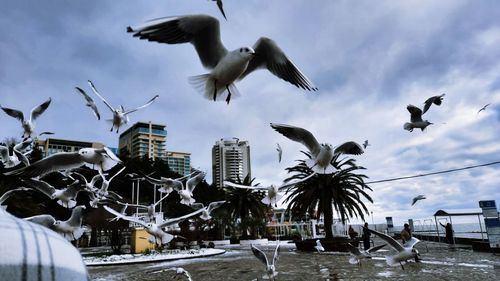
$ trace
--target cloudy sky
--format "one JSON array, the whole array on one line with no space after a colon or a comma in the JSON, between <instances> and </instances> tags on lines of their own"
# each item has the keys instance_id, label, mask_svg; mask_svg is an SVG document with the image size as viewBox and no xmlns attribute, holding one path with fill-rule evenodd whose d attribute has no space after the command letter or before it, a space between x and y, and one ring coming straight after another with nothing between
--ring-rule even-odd
<instances>
[{"instance_id":1,"label":"cloudy sky","mask_svg":"<svg viewBox=\"0 0 500 281\"><path fill-rule=\"evenodd\" d=\"M319 141L336 145L349 140L362 142L367 138L371 144L364 155L355 158L372 180L377 180L455 168L500 160L500 12L496 1L312 1L300 0L246 1L224 0L228 22L223 19L214 2L202 0L136 1L93 0L89 1L29 0L4 2L0 14L0 105L28 111L51 96L54 101L37 123L37 131L54 131L58 138L96 141L117 147L118 137L106 122L96 120L73 88L78 85L91 93L86 81L90 78L112 105L132 108L141 105L157 93L161 96L152 106L131 115L131 121L150 121L166 124L168 132L167 150L191 152L193 165L208 171L211 183L211 147L221 137L237 137L251 143L252 175L261 184L280 183L287 175L284 169L300 158L302 146L285 138L269 127L270 121L308 128ZM138 40L126 32L126 27L159 17L199 13L211 15L220 20L222 39L228 49L251 46L262 36L273 38L289 57L319 88L318 92L305 92L263 70L255 72L236 85L242 95L228 106L223 102L211 102L204 99L187 83L187 77L206 73L191 45L165 45ZM409 218L428 218L438 209L477 208L479 200L500 198L500 165L472 170L416 179L372 185L375 204L369 204L376 222L383 222L385 216L393 216L397 225ZM443 106L431 108L424 118L434 123L424 132L403 130L403 124L409 120L408 104L420 106L429 96L446 93ZM0 139L22 135L18 121L4 114L0 116ZM411 197L424 193L428 198L410 207ZM282 163L277 162L276 143L280 143L284 151ZM104 105L97 101L104 119L112 117ZM478 109L491 102L487 110L477 115Z\"/></svg>"}]
</instances>

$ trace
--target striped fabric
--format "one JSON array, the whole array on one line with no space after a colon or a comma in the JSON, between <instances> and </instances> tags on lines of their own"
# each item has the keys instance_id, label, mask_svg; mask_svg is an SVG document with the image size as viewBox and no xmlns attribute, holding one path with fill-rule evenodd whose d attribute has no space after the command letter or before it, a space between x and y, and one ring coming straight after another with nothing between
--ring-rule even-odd
<instances>
[{"instance_id":1,"label":"striped fabric","mask_svg":"<svg viewBox=\"0 0 500 281\"><path fill-rule=\"evenodd\" d=\"M14 217L0 207L0 280L18 281L53 281L68 280L72 281L89 280L86 267L78 250L61 236L55 232L42 226Z\"/></svg>"}]
</instances>

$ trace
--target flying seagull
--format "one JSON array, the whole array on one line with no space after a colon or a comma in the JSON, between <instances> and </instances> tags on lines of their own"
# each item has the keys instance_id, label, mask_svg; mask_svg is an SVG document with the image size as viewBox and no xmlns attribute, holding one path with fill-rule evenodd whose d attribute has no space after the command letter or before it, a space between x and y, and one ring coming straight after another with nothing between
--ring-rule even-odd
<instances>
[{"instance_id":1,"label":"flying seagull","mask_svg":"<svg viewBox=\"0 0 500 281\"><path fill-rule=\"evenodd\" d=\"M29 119L25 119L23 112L18 110L4 107L0 107L5 113L14 118L18 119L21 123L24 131L23 138L31 137L34 131L35 126L34 122L49 106L51 102L51 97L40 105L32 109L30 114Z\"/></svg>"},{"instance_id":2,"label":"flying seagull","mask_svg":"<svg viewBox=\"0 0 500 281\"><path fill-rule=\"evenodd\" d=\"M425 195L419 195L415 197L412 199L412 207L417 201L421 200L426 199Z\"/></svg>"},{"instance_id":3,"label":"flying seagull","mask_svg":"<svg viewBox=\"0 0 500 281\"><path fill-rule=\"evenodd\" d=\"M317 239L316 242L316 246L313 247L318 251L318 253L322 252L326 251L325 250L319 239Z\"/></svg>"},{"instance_id":4,"label":"flying seagull","mask_svg":"<svg viewBox=\"0 0 500 281\"><path fill-rule=\"evenodd\" d=\"M75 87L76 90L83 96L86 101L86 106L91 108L94 113L94 114L99 121L100 119L100 115L97 107L94 101L85 91L78 87Z\"/></svg>"},{"instance_id":5,"label":"flying seagull","mask_svg":"<svg viewBox=\"0 0 500 281\"><path fill-rule=\"evenodd\" d=\"M162 177L159 178L161 179L157 179L145 174L143 174L144 179L152 184L158 185L161 187L157 190L161 193L171 193L174 189L179 190L183 188L182 180L191 176L196 173L198 173L198 171L196 171L188 175L178 178L174 179Z\"/></svg>"},{"instance_id":6,"label":"flying seagull","mask_svg":"<svg viewBox=\"0 0 500 281\"><path fill-rule=\"evenodd\" d=\"M132 32L133 36L150 41L169 44L192 43L196 50L203 66L211 70L209 73L188 78L191 84L208 99L216 101L222 94L226 96L225 101L229 104L232 96L236 97L240 95L234 83L237 79L242 79L255 70L261 68L265 68L278 77L300 88L311 91L318 90L309 79L301 72L272 39L261 37L253 47L241 47L232 51L228 51L221 42L219 21L215 18L207 15L187 15L175 17L166 17L152 20L143 25L127 28L127 32Z\"/></svg>"},{"instance_id":7,"label":"flying seagull","mask_svg":"<svg viewBox=\"0 0 500 281\"><path fill-rule=\"evenodd\" d=\"M279 143L277 143L277 147L276 149L278 152L278 160L280 164L282 157L282 152L283 152L281 147Z\"/></svg>"},{"instance_id":8,"label":"flying seagull","mask_svg":"<svg viewBox=\"0 0 500 281\"><path fill-rule=\"evenodd\" d=\"M160 95L156 95L145 104L141 106L134 109L129 110L125 110L123 106L121 106L115 109L99 94L92 81L88 80L90 86L93 91L104 103L110 110L113 114L113 119L108 121L112 122L111 132L115 127L118 134L120 127L128 123L129 121L128 115L138 110L146 107L152 104Z\"/></svg>"},{"instance_id":9,"label":"flying seagull","mask_svg":"<svg viewBox=\"0 0 500 281\"><path fill-rule=\"evenodd\" d=\"M363 144L361 145L363 145L363 149L365 149L369 146L371 146L371 144L369 144L368 140L365 140Z\"/></svg>"},{"instance_id":10,"label":"flying seagull","mask_svg":"<svg viewBox=\"0 0 500 281\"><path fill-rule=\"evenodd\" d=\"M412 132L414 128L420 128L422 132L423 131L424 131L426 127L432 124L434 124L426 120L422 120L422 110L419 108L410 104L410 105L407 106L407 110L411 113L410 123L405 123L404 125L404 129L409 131Z\"/></svg>"},{"instance_id":11,"label":"flying seagull","mask_svg":"<svg viewBox=\"0 0 500 281\"><path fill-rule=\"evenodd\" d=\"M266 275L262 277L265 279L275 280L275 277L279 274L277 273L275 265L279 258L280 248L279 240L275 249L274 254L272 261L272 263L270 263L265 254L265 253L252 244L251 243L251 248L253 253L266 267Z\"/></svg>"},{"instance_id":12,"label":"flying seagull","mask_svg":"<svg viewBox=\"0 0 500 281\"><path fill-rule=\"evenodd\" d=\"M432 104L434 104L438 106L440 106L442 102L443 98L445 95L446 94L441 94L443 95L435 96L431 97L427 99L424 103L424 107L422 115L423 114L425 114L428 110Z\"/></svg>"},{"instance_id":13,"label":"flying seagull","mask_svg":"<svg viewBox=\"0 0 500 281\"><path fill-rule=\"evenodd\" d=\"M195 201L196 200L192 198L194 189L205 177L206 173L201 171L202 172L197 173L196 175L189 178L186 183L186 187L180 186L182 187L180 190L178 186L174 187L178 193L181 198L180 204L181 203L182 204L189 205L187 206L192 205Z\"/></svg>"},{"instance_id":14,"label":"flying seagull","mask_svg":"<svg viewBox=\"0 0 500 281\"><path fill-rule=\"evenodd\" d=\"M226 201L214 201L216 202L211 202L206 208L203 203L194 203L190 206L193 207L195 209L200 210L198 209L203 209L202 213L200 216L200 218L206 221L211 219L212 218L211 215L212 211L219 207L223 205Z\"/></svg>"},{"instance_id":15,"label":"flying seagull","mask_svg":"<svg viewBox=\"0 0 500 281\"><path fill-rule=\"evenodd\" d=\"M58 199L57 203L62 206L66 208L72 208L76 206L76 202L75 199L81 190L79 181L77 180L64 189L57 189L45 181L32 178L33 179L21 179L22 182L26 184L26 185L35 189L49 197L51 200Z\"/></svg>"},{"instance_id":16,"label":"flying seagull","mask_svg":"<svg viewBox=\"0 0 500 281\"><path fill-rule=\"evenodd\" d=\"M330 164L335 154L348 154L359 155L364 152L362 147L357 143L353 141L348 141L333 149L333 145L325 143L321 145L312 134L305 129L298 127L282 124L270 123L271 127L289 139L300 143L307 147L311 155L312 159L306 159L306 165L316 173L321 174L329 174L335 172L336 169Z\"/></svg>"},{"instance_id":17,"label":"flying seagull","mask_svg":"<svg viewBox=\"0 0 500 281\"><path fill-rule=\"evenodd\" d=\"M121 169L116 173L108 180L104 175L101 175L102 182L101 187L97 192L99 197L104 197L108 196L110 192L108 190L110 183L114 178L126 169L125 165L122 169Z\"/></svg>"},{"instance_id":18,"label":"flying seagull","mask_svg":"<svg viewBox=\"0 0 500 281\"><path fill-rule=\"evenodd\" d=\"M11 155L10 155L8 147L0 145L0 160L6 169L7 168L11 168L17 166L20 162L18 157L15 153Z\"/></svg>"},{"instance_id":19,"label":"flying seagull","mask_svg":"<svg viewBox=\"0 0 500 281\"><path fill-rule=\"evenodd\" d=\"M478 114L482 111L483 111L487 110L485 109L491 104L489 103L485 105L476 113Z\"/></svg>"},{"instance_id":20,"label":"flying seagull","mask_svg":"<svg viewBox=\"0 0 500 281\"><path fill-rule=\"evenodd\" d=\"M222 0L211 0L215 2L216 2L217 5L223 16L226 20L227 22L227 18L223 9L223 4Z\"/></svg>"},{"instance_id":21,"label":"flying seagull","mask_svg":"<svg viewBox=\"0 0 500 281\"><path fill-rule=\"evenodd\" d=\"M152 221L154 221L156 212L155 213L156 206L162 202L169 194L167 194L164 196L159 200L155 203L151 204L147 206L145 205L135 204L125 203L118 201L116 203L123 206L127 207L132 207L144 209L147 211L149 220ZM125 209L126 208L122 209L121 213L124 214Z\"/></svg>"},{"instance_id":22,"label":"flying seagull","mask_svg":"<svg viewBox=\"0 0 500 281\"><path fill-rule=\"evenodd\" d=\"M280 186L271 185L267 187L253 186L244 185L233 183L229 181L223 181L224 185L229 187L246 189L262 191L267 191L267 195L261 201L262 203L270 206L273 205L277 208L277 202L284 196L279 193L290 187L305 181L316 175L312 173L304 178L296 181L283 184Z\"/></svg>"},{"instance_id":23,"label":"flying seagull","mask_svg":"<svg viewBox=\"0 0 500 281\"><path fill-rule=\"evenodd\" d=\"M78 240L83 234L86 228L81 226L82 222L83 214L83 210L87 208L82 205L74 208L69 219L65 221L56 220L52 215L46 215L48 214L34 216L25 218L25 220L42 225L62 235L69 241Z\"/></svg>"},{"instance_id":24,"label":"flying seagull","mask_svg":"<svg viewBox=\"0 0 500 281\"><path fill-rule=\"evenodd\" d=\"M420 241L414 237L413 237L403 245L390 236L368 228L365 229L378 236L383 240L387 242L390 246L398 252L398 253L392 256L386 256L386 261L388 265L393 266L399 263L404 270L402 262L404 262L410 259L414 259L418 260L420 255L417 249L412 247Z\"/></svg>"},{"instance_id":25,"label":"flying seagull","mask_svg":"<svg viewBox=\"0 0 500 281\"><path fill-rule=\"evenodd\" d=\"M68 170L85 165L92 169L96 169L101 175L103 171L109 170L117 164L122 162L111 150L106 147L101 148L83 148L76 152L62 152L51 155L30 165L30 166L25 167L4 173L6 175L18 175L24 177L35 177L39 176L41 177L49 173L62 170Z\"/></svg>"},{"instance_id":26,"label":"flying seagull","mask_svg":"<svg viewBox=\"0 0 500 281\"><path fill-rule=\"evenodd\" d=\"M350 253L353 256L349 259L349 263L353 264L357 264L361 267L361 260L364 259L370 259L372 258L371 253L375 252L387 245L388 244L383 244L376 246L370 248L365 251L361 251L358 247L355 247L349 243L346 243L347 248Z\"/></svg>"}]
</instances>

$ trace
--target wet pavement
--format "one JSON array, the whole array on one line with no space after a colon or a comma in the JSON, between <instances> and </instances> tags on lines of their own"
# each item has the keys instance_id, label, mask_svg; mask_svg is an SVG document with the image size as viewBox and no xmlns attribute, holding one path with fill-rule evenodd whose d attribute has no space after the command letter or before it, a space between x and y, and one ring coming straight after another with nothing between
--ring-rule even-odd
<instances>
[{"instance_id":1,"label":"wet pavement","mask_svg":"<svg viewBox=\"0 0 500 281\"><path fill-rule=\"evenodd\" d=\"M422 262L417 263L413 261L406 264L403 269L399 266L391 267L386 264L384 256L393 252L387 246L379 252L375 253L373 260L363 260L361 267L349 263L350 254L346 253L308 253L296 251L293 244L282 245L280 258L276 266L279 274L275 280L414 280L482 280L500 280L500 256L489 253L474 252L468 248L450 248L444 244L429 242L421 242L415 246L421 254ZM121 266L88 267L92 280L188 280L182 276L177 276L168 268L181 267L188 271L194 280L262 280L265 267L253 255L249 246L230 245L222 248L228 251L225 254L207 258ZM272 256L275 246L274 244L259 246L268 256ZM383 242L375 240L376 245Z\"/></svg>"}]
</instances>

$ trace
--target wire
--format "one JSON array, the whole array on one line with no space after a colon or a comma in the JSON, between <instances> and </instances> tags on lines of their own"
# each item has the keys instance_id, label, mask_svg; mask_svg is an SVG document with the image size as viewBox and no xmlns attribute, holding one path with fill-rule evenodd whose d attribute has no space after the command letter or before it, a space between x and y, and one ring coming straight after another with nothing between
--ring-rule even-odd
<instances>
[{"instance_id":1,"label":"wire","mask_svg":"<svg viewBox=\"0 0 500 281\"><path fill-rule=\"evenodd\" d=\"M435 172L428 173L409 176L400 177L387 179L368 182L364 183L366 184L370 184L386 182L401 180L413 178L422 177L433 175L448 173L453 172L470 169L487 166L493 165L500 164L500 161L496 161L494 162L493 162L471 166L464 167Z\"/></svg>"}]
</instances>

